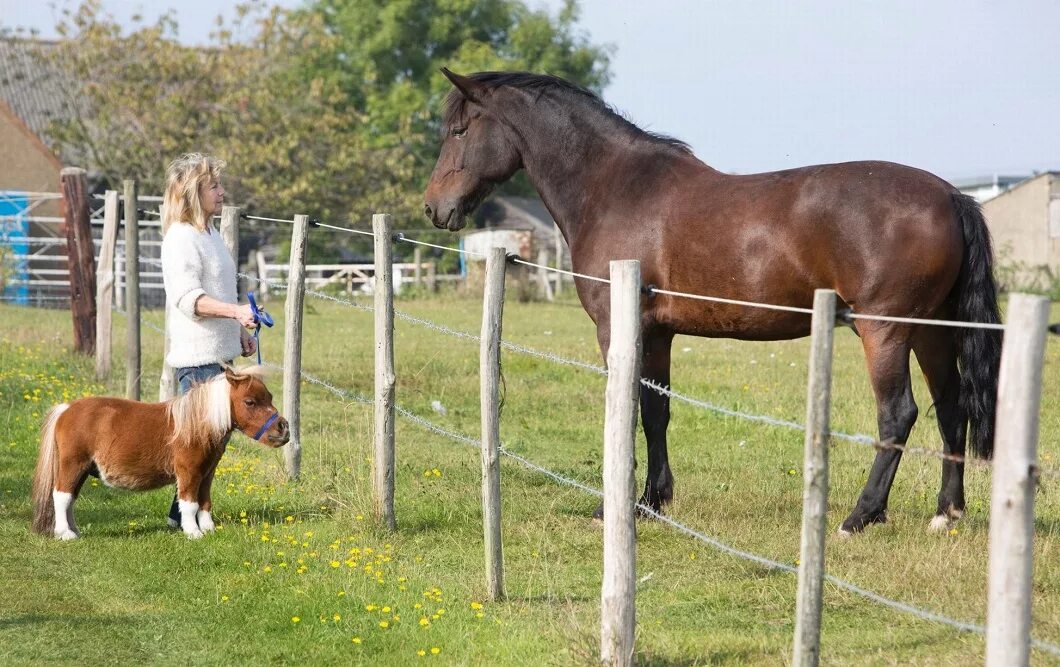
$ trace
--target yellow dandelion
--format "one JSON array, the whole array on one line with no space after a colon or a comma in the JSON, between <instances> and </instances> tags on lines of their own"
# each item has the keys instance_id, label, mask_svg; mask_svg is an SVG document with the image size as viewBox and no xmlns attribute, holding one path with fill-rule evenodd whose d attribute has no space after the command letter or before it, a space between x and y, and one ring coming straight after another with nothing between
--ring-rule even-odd
<instances>
[{"instance_id":1,"label":"yellow dandelion","mask_svg":"<svg viewBox=\"0 0 1060 667\"><path fill-rule=\"evenodd\" d=\"M339 622L341 619L341 615L337 613L333 615L332 620L335 622Z\"/></svg>"},{"instance_id":2,"label":"yellow dandelion","mask_svg":"<svg viewBox=\"0 0 1060 667\"><path fill-rule=\"evenodd\" d=\"M433 655L438 655L441 651L442 650L438 647L432 647L430 650Z\"/></svg>"},{"instance_id":3,"label":"yellow dandelion","mask_svg":"<svg viewBox=\"0 0 1060 667\"><path fill-rule=\"evenodd\" d=\"M421 649L417 651L417 655L421 657L423 657L426 655L426 651L423 649Z\"/></svg>"},{"instance_id":4,"label":"yellow dandelion","mask_svg":"<svg viewBox=\"0 0 1060 667\"><path fill-rule=\"evenodd\" d=\"M391 611L391 607L387 606L385 606L380 610L384 613L388 613Z\"/></svg>"},{"instance_id":5,"label":"yellow dandelion","mask_svg":"<svg viewBox=\"0 0 1060 667\"><path fill-rule=\"evenodd\" d=\"M333 568L339 568L341 564L338 560L334 560L330 562L330 566Z\"/></svg>"},{"instance_id":6,"label":"yellow dandelion","mask_svg":"<svg viewBox=\"0 0 1060 667\"><path fill-rule=\"evenodd\" d=\"M291 619L292 623L298 624L301 620L300 617L296 616L292 616Z\"/></svg>"},{"instance_id":7,"label":"yellow dandelion","mask_svg":"<svg viewBox=\"0 0 1060 667\"><path fill-rule=\"evenodd\" d=\"M229 600L229 596L225 595L224 594L221 598L222 603L223 602L227 602Z\"/></svg>"},{"instance_id":8,"label":"yellow dandelion","mask_svg":"<svg viewBox=\"0 0 1060 667\"><path fill-rule=\"evenodd\" d=\"M470 603L470 607L477 610L483 608L482 604L476 601L474 601Z\"/></svg>"},{"instance_id":9,"label":"yellow dandelion","mask_svg":"<svg viewBox=\"0 0 1060 667\"><path fill-rule=\"evenodd\" d=\"M429 618L425 617L421 617L419 620L419 625L424 627L428 627L430 624Z\"/></svg>"},{"instance_id":10,"label":"yellow dandelion","mask_svg":"<svg viewBox=\"0 0 1060 667\"><path fill-rule=\"evenodd\" d=\"M379 627L382 629L387 629L390 625L389 621L384 620L379 622Z\"/></svg>"},{"instance_id":11,"label":"yellow dandelion","mask_svg":"<svg viewBox=\"0 0 1060 667\"><path fill-rule=\"evenodd\" d=\"M360 637L355 636L350 641L354 644L361 644L362 641Z\"/></svg>"}]
</instances>

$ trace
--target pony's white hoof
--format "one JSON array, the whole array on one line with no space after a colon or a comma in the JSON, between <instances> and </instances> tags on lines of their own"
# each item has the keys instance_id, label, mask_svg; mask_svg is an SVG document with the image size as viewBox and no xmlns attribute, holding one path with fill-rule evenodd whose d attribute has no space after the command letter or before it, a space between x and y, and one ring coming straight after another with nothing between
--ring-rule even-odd
<instances>
[{"instance_id":1,"label":"pony's white hoof","mask_svg":"<svg viewBox=\"0 0 1060 667\"><path fill-rule=\"evenodd\" d=\"M838 538L843 539L849 539L853 537L854 533L850 531L844 529L840 526L836 534Z\"/></svg>"},{"instance_id":2,"label":"pony's white hoof","mask_svg":"<svg viewBox=\"0 0 1060 667\"><path fill-rule=\"evenodd\" d=\"M72 530L68 529L61 532L56 532L56 538L62 541L69 541L74 540L78 538L78 534Z\"/></svg>"},{"instance_id":3,"label":"pony's white hoof","mask_svg":"<svg viewBox=\"0 0 1060 667\"><path fill-rule=\"evenodd\" d=\"M945 515L935 515L929 524L928 530L933 533L942 532L948 529L950 525L950 518Z\"/></svg>"},{"instance_id":4,"label":"pony's white hoof","mask_svg":"<svg viewBox=\"0 0 1060 667\"><path fill-rule=\"evenodd\" d=\"M186 530L185 528L184 532L188 539L194 540L202 538L204 536L202 531L197 528L193 530Z\"/></svg>"},{"instance_id":5,"label":"pony's white hoof","mask_svg":"<svg viewBox=\"0 0 1060 667\"><path fill-rule=\"evenodd\" d=\"M203 533L212 532L215 530L215 525L212 519L210 512L200 511L197 515L197 523L200 529Z\"/></svg>"},{"instance_id":6,"label":"pony's white hoof","mask_svg":"<svg viewBox=\"0 0 1060 667\"><path fill-rule=\"evenodd\" d=\"M180 528L181 526L180 522L172 518L167 518L167 524L169 528L176 529Z\"/></svg>"}]
</instances>

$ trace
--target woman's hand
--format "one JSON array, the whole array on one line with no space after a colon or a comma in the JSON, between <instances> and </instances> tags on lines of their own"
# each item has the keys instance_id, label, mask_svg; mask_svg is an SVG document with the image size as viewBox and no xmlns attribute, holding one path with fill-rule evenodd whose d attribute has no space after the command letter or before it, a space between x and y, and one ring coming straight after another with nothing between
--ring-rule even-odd
<instances>
[{"instance_id":1,"label":"woman's hand","mask_svg":"<svg viewBox=\"0 0 1060 667\"><path fill-rule=\"evenodd\" d=\"M249 328L254 327L256 323L254 317L253 310L249 304L234 306L234 311L232 317L238 321L243 327Z\"/></svg>"},{"instance_id":2,"label":"woman's hand","mask_svg":"<svg viewBox=\"0 0 1060 667\"><path fill-rule=\"evenodd\" d=\"M244 329L240 329L240 339L243 357L249 357L256 353L257 347L256 339Z\"/></svg>"}]
</instances>

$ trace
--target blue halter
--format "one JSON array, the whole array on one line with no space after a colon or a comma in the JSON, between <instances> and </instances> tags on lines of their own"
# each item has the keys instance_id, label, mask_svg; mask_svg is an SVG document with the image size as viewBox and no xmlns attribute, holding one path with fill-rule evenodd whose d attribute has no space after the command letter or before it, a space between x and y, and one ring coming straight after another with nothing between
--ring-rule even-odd
<instances>
[{"instance_id":1,"label":"blue halter","mask_svg":"<svg viewBox=\"0 0 1060 667\"><path fill-rule=\"evenodd\" d=\"M262 362L260 340L260 331L263 324L269 328L273 327L274 323L273 319L265 310L258 307L253 292L248 292L248 300L251 307L255 322L256 327L253 335L255 340L257 353L257 360L260 366ZM272 425L269 421L267 425Z\"/></svg>"},{"instance_id":2,"label":"blue halter","mask_svg":"<svg viewBox=\"0 0 1060 667\"><path fill-rule=\"evenodd\" d=\"M254 440L259 440L268 429L277 421L280 416L278 412L274 412L264 423L253 437Z\"/></svg>"}]
</instances>

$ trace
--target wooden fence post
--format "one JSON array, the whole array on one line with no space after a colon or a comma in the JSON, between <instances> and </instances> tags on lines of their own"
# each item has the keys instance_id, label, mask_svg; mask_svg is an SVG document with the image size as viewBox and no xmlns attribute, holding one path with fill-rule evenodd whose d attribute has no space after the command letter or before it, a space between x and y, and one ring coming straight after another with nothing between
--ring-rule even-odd
<instances>
[{"instance_id":1,"label":"wooden fence post","mask_svg":"<svg viewBox=\"0 0 1060 667\"><path fill-rule=\"evenodd\" d=\"M801 544L796 605L796 617L792 665L804 667L816 667L819 662L825 543L827 527L828 464L831 376L836 294L833 290L817 289L815 293L811 329L812 334L807 391L807 413L804 446L804 482Z\"/></svg>"},{"instance_id":2,"label":"wooden fence post","mask_svg":"<svg viewBox=\"0 0 1060 667\"><path fill-rule=\"evenodd\" d=\"M538 268L536 273L542 295L546 301L552 302L554 299L553 287L550 272L542 268ZM548 259L547 250L543 247L539 249L537 263L541 266L547 266Z\"/></svg>"},{"instance_id":3,"label":"wooden fence post","mask_svg":"<svg viewBox=\"0 0 1060 667\"><path fill-rule=\"evenodd\" d=\"M640 294L641 281L639 260L610 261L611 291L611 335L607 358L608 374L605 405L605 433L603 462L604 484L604 560L601 602L601 659L604 664L626 666L633 664L635 625L636 550L634 448L639 396L641 359Z\"/></svg>"},{"instance_id":4,"label":"wooden fence post","mask_svg":"<svg viewBox=\"0 0 1060 667\"><path fill-rule=\"evenodd\" d=\"M394 367L393 332L392 227L391 215L387 214L373 214L373 223L375 260L374 284L375 330L375 408L373 474L373 484L376 515L386 528L392 531L396 529L396 520L394 512L395 436L395 395L396 375Z\"/></svg>"},{"instance_id":5,"label":"wooden fence post","mask_svg":"<svg viewBox=\"0 0 1060 667\"><path fill-rule=\"evenodd\" d=\"M170 347L170 305L167 299L163 299L165 303L163 329L163 351L162 370L159 379L159 401L166 401L175 397L178 389L174 369L166 361ZM163 203L158 209L164 220L165 207ZM160 226L160 233L163 233Z\"/></svg>"},{"instance_id":6,"label":"wooden fence post","mask_svg":"<svg viewBox=\"0 0 1060 667\"><path fill-rule=\"evenodd\" d=\"M220 233L225 245L233 259L238 274L240 269L239 258L239 242L238 233L240 208L235 206L223 206L221 215L220 226ZM239 283L243 280L237 276L237 301L240 293Z\"/></svg>"},{"instance_id":7,"label":"wooden fence post","mask_svg":"<svg viewBox=\"0 0 1060 667\"><path fill-rule=\"evenodd\" d=\"M268 274L267 265L264 254L261 250L255 250L255 260L257 268L257 273L259 280L257 288L261 295L261 302L264 303L268 302L270 298L270 286L268 280Z\"/></svg>"},{"instance_id":8,"label":"wooden fence post","mask_svg":"<svg viewBox=\"0 0 1060 667\"><path fill-rule=\"evenodd\" d=\"M102 380L109 375L111 367L112 341L112 324L115 275L114 264L118 225L118 192L111 190L107 190L104 197L104 223L97 275L96 357L95 371L97 379Z\"/></svg>"},{"instance_id":9,"label":"wooden fence post","mask_svg":"<svg viewBox=\"0 0 1060 667\"><path fill-rule=\"evenodd\" d=\"M1043 360L1050 302L1044 297L1013 293L1009 298L1007 322L1003 342L998 394L989 527L989 565L986 646L986 666L991 667L1006 665L1025 665L1029 664L1031 619L1034 522L1034 500L1038 479L1037 452Z\"/></svg>"},{"instance_id":10,"label":"wooden fence post","mask_svg":"<svg viewBox=\"0 0 1060 667\"><path fill-rule=\"evenodd\" d=\"M67 166L61 170L62 210L66 231L69 281L75 350L88 355L95 354L96 280L95 256L91 232L85 169Z\"/></svg>"},{"instance_id":11,"label":"wooden fence post","mask_svg":"<svg viewBox=\"0 0 1060 667\"><path fill-rule=\"evenodd\" d=\"M164 311L163 336L163 362L161 374L159 380L159 401L162 402L174 398L177 394L177 387L175 371L165 360L170 349L169 307L168 303Z\"/></svg>"},{"instance_id":12,"label":"wooden fence post","mask_svg":"<svg viewBox=\"0 0 1060 667\"><path fill-rule=\"evenodd\" d=\"M284 368L283 394L284 415L289 422L290 438L284 452L287 474L290 479L298 479L300 474L301 451L300 430L300 395L302 339L302 320L305 289L305 267L308 225L309 219L307 215L296 215L294 219L288 275L288 283L285 307Z\"/></svg>"},{"instance_id":13,"label":"wooden fence post","mask_svg":"<svg viewBox=\"0 0 1060 667\"><path fill-rule=\"evenodd\" d=\"M493 247L487 256L486 261L480 355L481 451L483 516L487 593L489 600L498 600L504 597L499 453L500 441L500 408L499 404L500 354L506 263L506 252L504 247Z\"/></svg>"},{"instance_id":14,"label":"wooden fence post","mask_svg":"<svg viewBox=\"0 0 1060 667\"><path fill-rule=\"evenodd\" d=\"M141 338L139 272L139 237L137 208L138 202L136 180L124 180L125 255L125 284L127 332L127 355L126 398L139 401L141 394L140 380L141 372Z\"/></svg>"}]
</instances>

